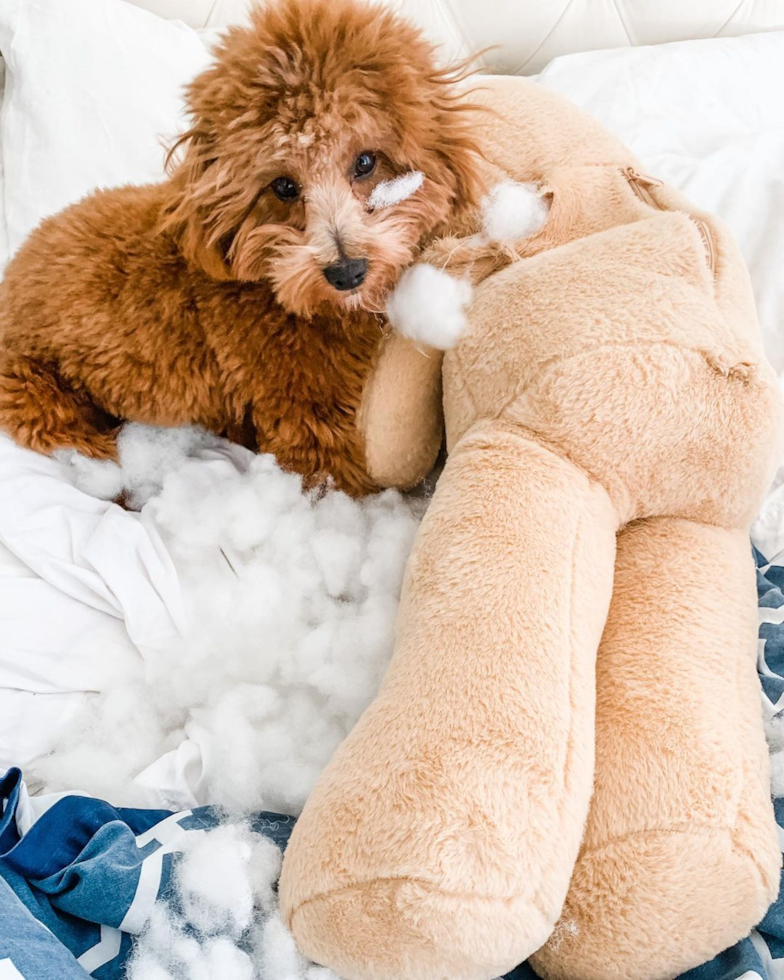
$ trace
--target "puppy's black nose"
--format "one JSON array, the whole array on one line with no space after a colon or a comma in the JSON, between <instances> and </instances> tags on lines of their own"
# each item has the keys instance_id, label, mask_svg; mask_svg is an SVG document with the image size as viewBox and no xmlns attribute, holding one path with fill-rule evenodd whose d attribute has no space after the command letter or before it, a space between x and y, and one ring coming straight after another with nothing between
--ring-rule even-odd
<instances>
[{"instance_id":1,"label":"puppy's black nose","mask_svg":"<svg viewBox=\"0 0 784 980\"><path fill-rule=\"evenodd\" d=\"M344 258L337 263L323 269L323 274L331 286L338 290L343 291L353 289L362 284L367 274L368 262L363 258Z\"/></svg>"}]
</instances>

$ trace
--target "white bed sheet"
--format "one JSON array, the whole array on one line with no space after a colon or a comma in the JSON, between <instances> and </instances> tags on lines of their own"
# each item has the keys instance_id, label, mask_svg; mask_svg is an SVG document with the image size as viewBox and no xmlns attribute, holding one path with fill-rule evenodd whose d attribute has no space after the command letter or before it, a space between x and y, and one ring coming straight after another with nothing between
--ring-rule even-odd
<instances>
[{"instance_id":1,"label":"white bed sheet","mask_svg":"<svg viewBox=\"0 0 784 980\"><path fill-rule=\"evenodd\" d=\"M79 491L69 483L67 468L54 460L21 449L0 434L0 624L0 770L26 763L51 747L52 734L71 720L91 693L104 690L133 661L170 639L180 631L184 618L178 576L155 528L140 516Z\"/></svg>"},{"instance_id":2,"label":"white bed sheet","mask_svg":"<svg viewBox=\"0 0 784 980\"><path fill-rule=\"evenodd\" d=\"M26 452L0 438L0 770L11 764L25 766L47 745L52 732L116 675L118 665L166 642L179 632L189 597L152 521L85 495L71 485L61 464ZM682 188L697 203L717 213L731 225L749 262L769 354L779 372L784 371L784 122L784 32L743 38L691 42L570 56L556 60L540 77L540 82L567 95L600 118L635 150L651 172ZM203 780L203 759L194 767L193 753L175 748L142 776L144 793L138 798L151 805L187 805L201 801L191 778ZM781 503L764 533L779 533Z\"/></svg>"}]
</instances>

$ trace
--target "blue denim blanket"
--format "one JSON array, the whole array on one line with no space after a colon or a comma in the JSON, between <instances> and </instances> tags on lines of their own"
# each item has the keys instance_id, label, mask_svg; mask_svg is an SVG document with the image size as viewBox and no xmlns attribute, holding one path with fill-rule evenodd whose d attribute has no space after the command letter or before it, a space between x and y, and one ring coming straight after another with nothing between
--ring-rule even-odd
<instances>
[{"instance_id":1,"label":"blue denim blanket","mask_svg":"<svg viewBox=\"0 0 784 980\"><path fill-rule=\"evenodd\" d=\"M0 980L74 980L91 976L99 980L121 980L136 934L140 931L154 902L170 900L174 867L178 858L177 840L190 831L215 828L222 820L219 810L205 807L179 813L119 808L77 793L30 799L27 795L20 770L12 768L0 783ZM778 980L784 976L784 900L781 896L752 935L704 965L687 973L682 980ZM776 556L772 562L757 551L760 622L759 672L764 693L775 713L784 691L784 556ZM253 828L284 848L294 822L291 817L260 812L251 823ZM535 973L525 963L509 974L505 980L535 980ZM776 814L784 843L784 800L776 800Z\"/></svg>"}]
</instances>

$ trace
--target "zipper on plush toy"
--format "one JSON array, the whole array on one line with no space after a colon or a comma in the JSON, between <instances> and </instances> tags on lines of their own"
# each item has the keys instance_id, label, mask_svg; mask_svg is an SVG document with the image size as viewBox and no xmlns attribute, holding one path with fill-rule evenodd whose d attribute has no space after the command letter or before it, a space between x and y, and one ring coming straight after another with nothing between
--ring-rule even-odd
<instances>
[{"instance_id":1,"label":"zipper on plush toy","mask_svg":"<svg viewBox=\"0 0 784 980\"><path fill-rule=\"evenodd\" d=\"M648 188L655 186L662 186L663 182L656 178L639 173L632 167L624 167L621 171L635 195L643 202L649 206L658 210L665 210L653 196ZM703 241L707 261L711 272L715 275L716 269L716 252L712 232L707 222L700 218L692 215L687 215L696 226Z\"/></svg>"},{"instance_id":2,"label":"zipper on plush toy","mask_svg":"<svg viewBox=\"0 0 784 980\"><path fill-rule=\"evenodd\" d=\"M638 173L634 168L630 167L622 168L622 173L628 182L632 190L639 199L648 205L659 210L664 210L653 197L648 189L651 186L661 186L663 182L659 179Z\"/></svg>"},{"instance_id":3,"label":"zipper on plush toy","mask_svg":"<svg viewBox=\"0 0 784 980\"><path fill-rule=\"evenodd\" d=\"M707 222L700 218L694 216L690 216L691 220L693 221L701 235L705 249L710 270L715 276L716 268L716 251L712 232Z\"/></svg>"}]
</instances>

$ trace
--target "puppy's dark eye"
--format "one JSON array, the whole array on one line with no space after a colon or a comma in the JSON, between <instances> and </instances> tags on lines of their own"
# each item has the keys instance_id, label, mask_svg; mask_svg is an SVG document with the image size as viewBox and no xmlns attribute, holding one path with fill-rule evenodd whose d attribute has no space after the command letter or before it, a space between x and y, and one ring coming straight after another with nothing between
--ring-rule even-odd
<instances>
[{"instance_id":1,"label":"puppy's dark eye","mask_svg":"<svg viewBox=\"0 0 784 980\"><path fill-rule=\"evenodd\" d=\"M300 191L298 186L294 180L287 176L282 176L273 180L270 185L273 192L281 201L291 201L296 200L299 196Z\"/></svg>"},{"instance_id":2,"label":"puppy's dark eye","mask_svg":"<svg viewBox=\"0 0 784 980\"><path fill-rule=\"evenodd\" d=\"M376 163L376 155L368 151L363 151L356 159L354 166L354 172L355 176L360 177L368 175L375 169Z\"/></svg>"}]
</instances>

